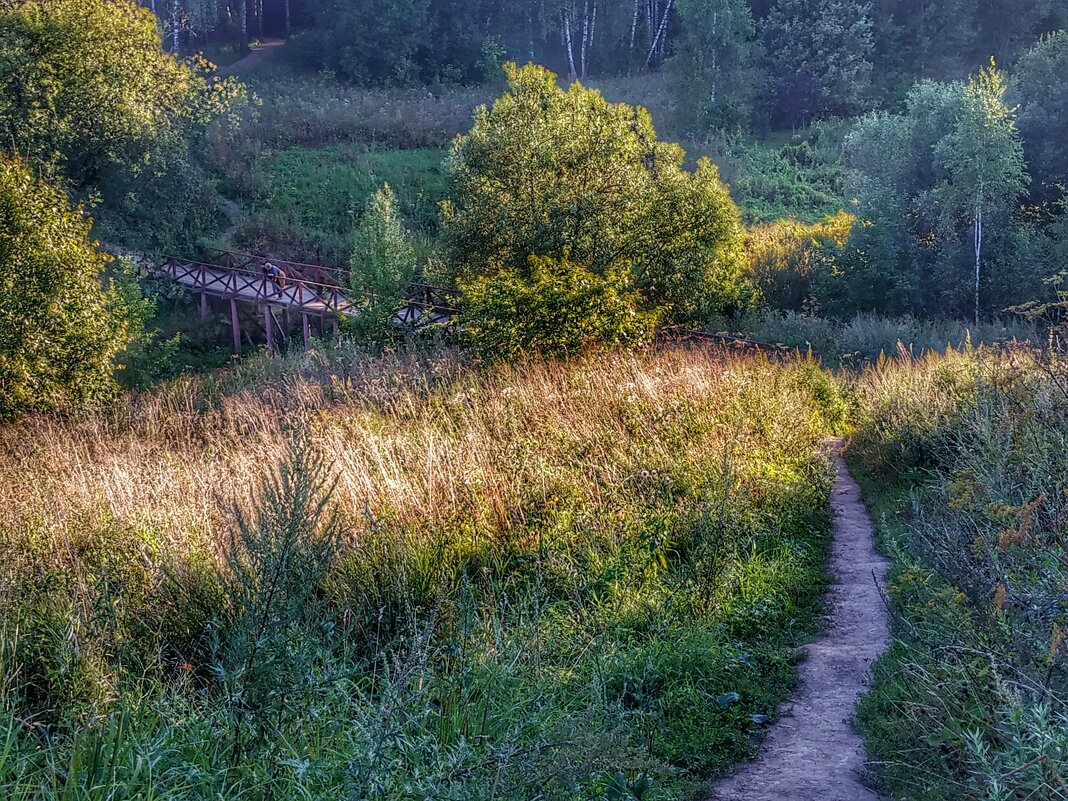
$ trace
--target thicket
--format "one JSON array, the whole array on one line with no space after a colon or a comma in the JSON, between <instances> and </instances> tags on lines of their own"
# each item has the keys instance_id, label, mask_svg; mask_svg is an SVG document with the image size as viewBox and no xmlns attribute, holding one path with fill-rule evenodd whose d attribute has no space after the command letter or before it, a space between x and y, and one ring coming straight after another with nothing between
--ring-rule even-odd
<instances>
[{"instance_id":1,"label":"thicket","mask_svg":"<svg viewBox=\"0 0 1068 801\"><path fill-rule=\"evenodd\" d=\"M269 797L454 798L620 798L621 786L651 783L660 798L687 798L736 759L754 753L754 738L792 685L793 647L814 625L828 534L829 472L815 445L841 422L844 407L828 377L807 361L778 365L703 351L665 350L474 370L451 358L310 355L298 360L249 359L231 371L176 382L83 420L33 419L0 431L0 688L0 795L14 799L134 797L205 799L249 793Z\"/></svg>"},{"instance_id":2,"label":"thicket","mask_svg":"<svg viewBox=\"0 0 1068 801\"><path fill-rule=\"evenodd\" d=\"M887 590L894 609L894 642L875 667L875 686L860 706L859 717L871 757L888 793L926 799L1068 799L1065 754L1068 750L1068 628L1064 592L1068 569L1068 544L1064 539L1065 487L1064 439L1068 430L1068 399L1065 367L1059 357L1012 349L985 353L967 350L913 360L883 361L866 371L855 384L858 418L853 444L854 462L864 477L884 548L896 559Z\"/></svg>"},{"instance_id":3,"label":"thicket","mask_svg":"<svg viewBox=\"0 0 1068 801\"><path fill-rule=\"evenodd\" d=\"M163 50L153 15L130 1L19 0L0 7L0 140L5 148L26 159L40 176L62 183L76 199L90 204L95 215L97 234L141 249L166 250L216 230L221 216L220 200L192 152L208 124L244 101L243 87L232 81L209 79L203 63L182 61Z\"/></svg>"}]
</instances>

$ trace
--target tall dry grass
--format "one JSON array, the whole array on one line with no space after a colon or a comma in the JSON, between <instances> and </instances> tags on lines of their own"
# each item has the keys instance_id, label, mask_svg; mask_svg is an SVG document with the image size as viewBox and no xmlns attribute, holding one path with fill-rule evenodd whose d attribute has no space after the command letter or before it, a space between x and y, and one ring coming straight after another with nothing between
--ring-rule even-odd
<instances>
[{"instance_id":1,"label":"tall dry grass","mask_svg":"<svg viewBox=\"0 0 1068 801\"><path fill-rule=\"evenodd\" d=\"M759 725L790 689L792 648L815 624L827 538L828 471L815 445L841 421L844 408L833 383L817 366L682 348L486 367L450 356L314 353L285 360L254 359L215 375L183 378L96 417L31 419L0 431L0 738L14 744L0 760L0 792L49 799L70 791L91 799L109 780L162 799L197 799L271 789L279 797L332 798L358 775L368 798L424 797L447 787L456 798L571 798L604 792L617 772L652 776L664 798L683 798L752 749ZM83 756L96 767L57 781L57 768Z\"/></svg>"}]
</instances>

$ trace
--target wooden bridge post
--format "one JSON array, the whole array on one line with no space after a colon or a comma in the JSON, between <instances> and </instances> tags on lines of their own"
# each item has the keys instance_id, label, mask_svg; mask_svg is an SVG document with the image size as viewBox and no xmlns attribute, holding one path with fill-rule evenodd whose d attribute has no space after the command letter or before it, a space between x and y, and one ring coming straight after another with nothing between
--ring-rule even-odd
<instances>
[{"instance_id":1,"label":"wooden bridge post","mask_svg":"<svg viewBox=\"0 0 1068 801\"><path fill-rule=\"evenodd\" d=\"M267 349L269 355L275 355L274 328L274 319L269 304L264 303L264 318L266 333Z\"/></svg>"},{"instance_id":2,"label":"wooden bridge post","mask_svg":"<svg viewBox=\"0 0 1068 801\"><path fill-rule=\"evenodd\" d=\"M202 325L206 322L208 309L207 294L206 292L200 292L200 321Z\"/></svg>"},{"instance_id":3,"label":"wooden bridge post","mask_svg":"<svg viewBox=\"0 0 1068 801\"><path fill-rule=\"evenodd\" d=\"M309 350L311 346L311 334L309 317L307 313L302 313L302 324L304 348L305 350Z\"/></svg>"},{"instance_id":4,"label":"wooden bridge post","mask_svg":"<svg viewBox=\"0 0 1068 801\"><path fill-rule=\"evenodd\" d=\"M235 355L241 356L241 332L236 298L230 298L231 320Z\"/></svg>"}]
</instances>

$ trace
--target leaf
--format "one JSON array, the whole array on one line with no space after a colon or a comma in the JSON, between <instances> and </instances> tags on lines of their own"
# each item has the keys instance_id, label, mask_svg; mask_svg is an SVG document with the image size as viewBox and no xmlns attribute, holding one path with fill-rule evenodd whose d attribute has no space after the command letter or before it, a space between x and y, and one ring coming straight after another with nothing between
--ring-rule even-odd
<instances>
[{"instance_id":1,"label":"leaf","mask_svg":"<svg viewBox=\"0 0 1068 801\"><path fill-rule=\"evenodd\" d=\"M719 707L723 709L728 709L740 702L740 695L736 692L731 691L720 695L716 697L716 702Z\"/></svg>"}]
</instances>

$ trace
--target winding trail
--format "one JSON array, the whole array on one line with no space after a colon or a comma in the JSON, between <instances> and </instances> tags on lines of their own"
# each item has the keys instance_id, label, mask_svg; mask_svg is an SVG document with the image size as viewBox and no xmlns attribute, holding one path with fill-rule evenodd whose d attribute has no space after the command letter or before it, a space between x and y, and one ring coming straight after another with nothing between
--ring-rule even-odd
<instances>
[{"instance_id":1,"label":"winding trail","mask_svg":"<svg viewBox=\"0 0 1068 801\"><path fill-rule=\"evenodd\" d=\"M871 521L861 499L859 487L851 477L840 454L841 441L828 443L835 448L837 475L831 496L835 519L833 546L829 569L835 580L829 596L833 609L828 630L806 648L807 658L799 668L800 686L795 696L780 710L781 718L772 728L762 747L762 756L714 786L712 801L874 801L878 796L861 782L866 757L861 739L850 725L857 699L867 684L870 665L885 647L889 637L887 613L876 580L882 582L889 564L874 548Z\"/></svg>"}]
</instances>

